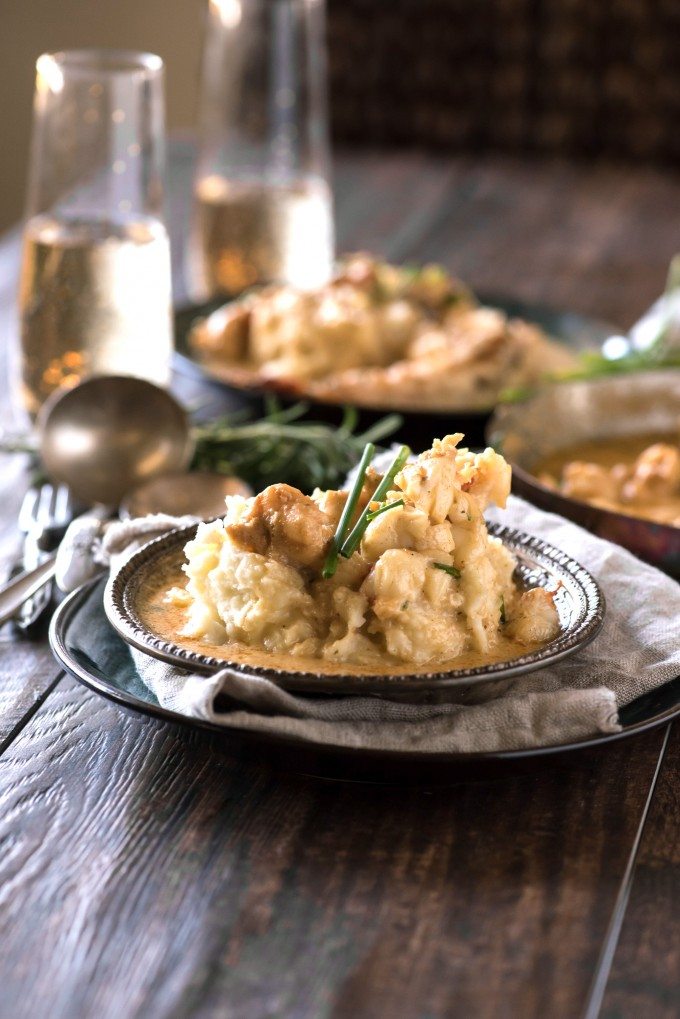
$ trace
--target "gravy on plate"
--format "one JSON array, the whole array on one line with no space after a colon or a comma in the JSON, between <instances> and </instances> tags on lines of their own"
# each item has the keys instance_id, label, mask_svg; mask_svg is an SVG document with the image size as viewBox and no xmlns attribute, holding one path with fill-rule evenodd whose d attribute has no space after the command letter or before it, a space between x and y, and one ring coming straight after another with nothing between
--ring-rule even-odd
<instances>
[{"instance_id":1,"label":"gravy on plate","mask_svg":"<svg viewBox=\"0 0 680 1019\"><path fill-rule=\"evenodd\" d=\"M524 656L541 646L539 643L525 644L502 635L491 653L468 652L449 661L431 662L422 665L400 662L386 655L382 665L361 666L355 664L274 652L237 643L213 645L202 639L194 639L182 636L181 632L186 622L185 609L167 600L170 588L184 587L186 579L181 571L181 560L176 557L163 563L161 568L141 584L136 596L136 611L143 624L157 636L187 650L236 664L287 671L334 675L402 675L425 674L449 670L475 668Z\"/></svg>"}]
</instances>

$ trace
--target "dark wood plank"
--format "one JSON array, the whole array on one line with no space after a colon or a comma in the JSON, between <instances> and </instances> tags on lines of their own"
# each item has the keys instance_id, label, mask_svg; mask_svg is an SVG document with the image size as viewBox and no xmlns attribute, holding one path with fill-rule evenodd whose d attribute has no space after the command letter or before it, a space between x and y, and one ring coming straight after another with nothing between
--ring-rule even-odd
<instances>
[{"instance_id":1,"label":"dark wood plank","mask_svg":"<svg viewBox=\"0 0 680 1019\"><path fill-rule=\"evenodd\" d=\"M674 223L680 213L680 175L649 170L577 166L566 164L497 159L451 160L450 186L431 225L408 251L409 258L442 260L476 289L548 303L610 320L627 328L663 290L669 261L678 249L677 234Z\"/></svg>"},{"instance_id":2,"label":"dark wood plank","mask_svg":"<svg viewBox=\"0 0 680 1019\"><path fill-rule=\"evenodd\" d=\"M9 626L0 631L0 754L18 733L27 720L49 693L57 681L60 673L43 636L30 639L14 633Z\"/></svg>"},{"instance_id":3,"label":"dark wood plank","mask_svg":"<svg viewBox=\"0 0 680 1019\"><path fill-rule=\"evenodd\" d=\"M29 641L15 633L9 625L0 628L0 752L50 689L59 673L43 636ZM16 338L16 323L14 309L18 272L19 244L18 234L14 231L0 246L0 428L15 429L22 424L21 415L9 396L9 385L15 369L14 355ZM0 582L4 581L20 550L20 536L17 530L16 521L21 499L30 479L24 457L12 457L0 453Z\"/></svg>"},{"instance_id":4,"label":"dark wood plank","mask_svg":"<svg viewBox=\"0 0 680 1019\"><path fill-rule=\"evenodd\" d=\"M2 1008L15 1015L287 1015L304 1016L575 1015L583 1008L635 840L661 749L662 733L563 765L542 764L534 774L430 790L333 785L284 775L232 754L220 742L126 715L65 680L40 701L55 678L43 644L2 658L8 686L30 698L18 705L0 760L0 907ZM628 324L658 293L675 240L670 225L680 186L670 175L506 162L406 159L396 156L340 159L336 179L341 249L376 248L395 259L442 258L477 287L565 305ZM0 510L0 557L10 555L18 484L12 479Z\"/></svg>"},{"instance_id":5,"label":"dark wood plank","mask_svg":"<svg viewBox=\"0 0 680 1019\"><path fill-rule=\"evenodd\" d=\"M226 741L178 730L123 712L66 681L60 684L0 759L0 983L6 1015L185 1016L574 1016L582 1007L661 747L662 731L596 754L573 757L569 764L542 761L532 773L438 788L411 789L315 781L257 766L257 753L232 756Z\"/></svg>"},{"instance_id":6,"label":"dark wood plank","mask_svg":"<svg viewBox=\"0 0 680 1019\"><path fill-rule=\"evenodd\" d=\"M408 154L389 157L374 154L360 157L348 156L338 164L335 177L335 201L337 224L337 248L340 253L350 250L370 250L396 262L411 259L414 247L431 228L441 214L441 209L452 199L454 175L449 161Z\"/></svg>"},{"instance_id":7,"label":"dark wood plank","mask_svg":"<svg viewBox=\"0 0 680 1019\"><path fill-rule=\"evenodd\" d=\"M674 726L656 787L636 862L628 904L604 997L601 1015L606 1019L630 1018L647 1015L659 1019L675 1019L680 1013L680 791L678 787L678 775L680 768L680 727Z\"/></svg>"},{"instance_id":8,"label":"dark wood plank","mask_svg":"<svg viewBox=\"0 0 680 1019\"><path fill-rule=\"evenodd\" d=\"M44 629L28 638L15 630L11 623L0 627L0 754L6 741L10 740L53 685L59 672L46 642ZM4 582L21 550L21 539L16 522L22 497L31 480L23 457L12 457L0 455L0 582ZM6 378L0 366L0 378Z\"/></svg>"},{"instance_id":9,"label":"dark wood plank","mask_svg":"<svg viewBox=\"0 0 680 1019\"><path fill-rule=\"evenodd\" d=\"M662 291L669 262L677 249L676 219L680 214L680 175L678 171L485 157L470 158L370 152L358 154L342 153L335 160L334 179L338 252L368 248L394 260L440 260L481 291L540 301L599 317L628 328ZM185 139L173 143L169 191L176 300L185 301L181 261L189 220L190 181L193 163L191 142Z\"/></svg>"}]
</instances>

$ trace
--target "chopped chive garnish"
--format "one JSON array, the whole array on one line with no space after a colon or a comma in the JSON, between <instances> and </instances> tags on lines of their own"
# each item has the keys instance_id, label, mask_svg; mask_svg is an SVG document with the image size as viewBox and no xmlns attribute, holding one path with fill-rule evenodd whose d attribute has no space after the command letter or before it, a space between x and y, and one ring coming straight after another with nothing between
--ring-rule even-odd
<instances>
[{"instance_id":1,"label":"chopped chive garnish","mask_svg":"<svg viewBox=\"0 0 680 1019\"><path fill-rule=\"evenodd\" d=\"M447 573L456 579L460 579L462 574L460 569L452 565L449 565L437 562L433 562L431 565L435 568L439 569Z\"/></svg>"},{"instance_id":2,"label":"chopped chive garnish","mask_svg":"<svg viewBox=\"0 0 680 1019\"><path fill-rule=\"evenodd\" d=\"M505 595L501 594L500 599L500 622L504 625L506 622L506 612L505 605L504 596Z\"/></svg>"},{"instance_id":3,"label":"chopped chive garnish","mask_svg":"<svg viewBox=\"0 0 680 1019\"><path fill-rule=\"evenodd\" d=\"M366 518L369 523L385 512L398 507L403 507L405 504L403 499L398 499L398 500L380 505L377 509L368 513Z\"/></svg>"},{"instance_id":4,"label":"chopped chive garnish","mask_svg":"<svg viewBox=\"0 0 680 1019\"><path fill-rule=\"evenodd\" d=\"M370 504L376 502L381 503L390 488L397 474L406 462L411 452L409 447L404 445L400 448L388 470L378 485L367 506L359 518L352 531L340 548L340 553L344 558L349 558L358 546L369 522Z\"/></svg>"},{"instance_id":5,"label":"chopped chive garnish","mask_svg":"<svg viewBox=\"0 0 680 1019\"><path fill-rule=\"evenodd\" d=\"M338 555L353 514L356 508L363 485L367 469L375 453L375 446L371 443L366 443L358 468L355 480L346 502L322 570L322 577L329 580L336 572L338 560Z\"/></svg>"}]
</instances>

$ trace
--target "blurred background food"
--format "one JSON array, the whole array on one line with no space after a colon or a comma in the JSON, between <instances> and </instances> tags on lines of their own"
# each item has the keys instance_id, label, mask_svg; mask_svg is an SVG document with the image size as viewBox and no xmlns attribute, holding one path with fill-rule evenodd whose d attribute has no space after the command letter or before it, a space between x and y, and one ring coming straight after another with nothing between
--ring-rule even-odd
<instances>
[{"instance_id":1,"label":"blurred background food","mask_svg":"<svg viewBox=\"0 0 680 1019\"><path fill-rule=\"evenodd\" d=\"M680 424L680 373L675 369L637 373L576 379L545 387L519 401L498 406L487 429L487 439L510 461L513 471L513 491L544 509L575 521L591 533L625 546L637 556L680 579L680 499L680 456L677 431ZM561 472L570 463L565 479Z\"/></svg>"},{"instance_id":2,"label":"blurred background food","mask_svg":"<svg viewBox=\"0 0 680 1019\"><path fill-rule=\"evenodd\" d=\"M600 159L677 166L680 162L680 136L676 128L680 105L680 5L674 0L611 0L607 4L576 0L328 0L332 136L342 146L420 147L445 153L494 152ZM203 0L88 0L3 0L0 45L0 124L3 140L3 186L0 192L0 230L14 223L23 212L35 59L42 52L81 47L121 47L158 53L166 63L168 124L171 131L191 129L195 120L204 5Z\"/></svg>"},{"instance_id":3,"label":"blurred background food","mask_svg":"<svg viewBox=\"0 0 680 1019\"><path fill-rule=\"evenodd\" d=\"M575 350L551 340L537 325L509 317L497 309L481 306L465 285L438 265L394 266L363 252L343 258L334 277L323 287L303 293L283 284L261 288L197 321L189 336L189 346L201 364L235 387L262 386L330 403L419 412L487 412L508 387L532 386L555 373L575 370L580 364Z\"/></svg>"}]
</instances>

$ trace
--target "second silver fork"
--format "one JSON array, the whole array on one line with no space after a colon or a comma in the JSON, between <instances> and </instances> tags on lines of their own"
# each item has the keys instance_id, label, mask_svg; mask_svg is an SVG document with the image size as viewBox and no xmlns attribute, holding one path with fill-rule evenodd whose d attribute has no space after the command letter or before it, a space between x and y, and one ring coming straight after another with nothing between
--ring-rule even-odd
<instances>
[{"instance_id":1,"label":"second silver fork","mask_svg":"<svg viewBox=\"0 0 680 1019\"><path fill-rule=\"evenodd\" d=\"M18 521L20 530L25 534L21 569L25 571L32 570L46 560L50 552L56 548L75 512L72 498L66 486L45 482L40 485L31 487L27 492L22 503ZM54 594L54 584L50 581L35 594L24 602L16 618L17 625L24 629L35 624L50 605Z\"/></svg>"}]
</instances>

